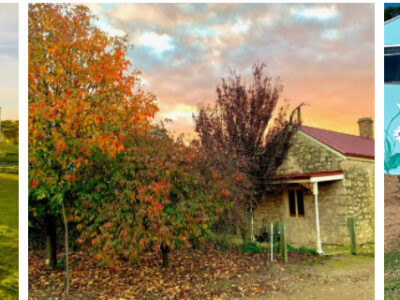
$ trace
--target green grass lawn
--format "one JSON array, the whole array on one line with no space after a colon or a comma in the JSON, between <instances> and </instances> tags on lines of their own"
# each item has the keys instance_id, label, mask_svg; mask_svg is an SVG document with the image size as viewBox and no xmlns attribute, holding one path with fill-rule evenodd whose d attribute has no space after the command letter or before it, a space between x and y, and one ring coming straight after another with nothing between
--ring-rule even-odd
<instances>
[{"instance_id":1,"label":"green grass lawn","mask_svg":"<svg viewBox=\"0 0 400 300\"><path fill-rule=\"evenodd\" d=\"M0 145L0 172L4 171L2 167L6 166L6 173L0 173L0 299L18 299L18 175L14 173L18 173L18 146L12 145Z\"/></svg>"},{"instance_id":2,"label":"green grass lawn","mask_svg":"<svg viewBox=\"0 0 400 300\"><path fill-rule=\"evenodd\" d=\"M0 144L0 162L4 163L17 164L18 164L18 145L8 144Z\"/></svg>"}]
</instances>

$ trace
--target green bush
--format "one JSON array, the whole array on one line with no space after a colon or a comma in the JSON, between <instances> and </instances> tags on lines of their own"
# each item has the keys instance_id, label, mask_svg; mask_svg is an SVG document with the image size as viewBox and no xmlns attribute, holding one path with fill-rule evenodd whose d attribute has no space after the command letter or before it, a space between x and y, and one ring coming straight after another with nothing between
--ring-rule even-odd
<instances>
[{"instance_id":1,"label":"green bush","mask_svg":"<svg viewBox=\"0 0 400 300\"><path fill-rule=\"evenodd\" d=\"M288 251L300 253L308 255L316 255L318 254L316 250L310 249L303 246L302 246L298 248L288 244L287 247ZM274 252L280 252L280 246L281 248L280 242L274 244Z\"/></svg>"},{"instance_id":2,"label":"green bush","mask_svg":"<svg viewBox=\"0 0 400 300\"><path fill-rule=\"evenodd\" d=\"M310 249L303 246L299 248L297 248L289 244L288 245L288 250L292 252L303 253L301 254L312 255L316 255L318 254L316 250Z\"/></svg>"},{"instance_id":3,"label":"green bush","mask_svg":"<svg viewBox=\"0 0 400 300\"><path fill-rule=\"evenodd\" d=\"M248 242L248 243L244 245L240 251L242 253L247 253L252 254L257 253L261 253L263 252L261 247L260 247L258 243L254 242Z\"/></svg>"},{"instance_id":4,"label":"green bush","mask_svg":"<svg viewBox=\"0 0 400 300\"><path fill-rule=\"evenodd\" d=\"M263 223L261 227L258 231L258 234L255 235L256 240L261 243L264 242L269 243L270 241L270 234L269 229L270 223L267 223L266 220L263 220ZM275 224L274 222L273 232L274 230L273 239L274 240L273 242L275 243L280 241L280 222L276 222Z\"/></svg>"},{"instance_id":5,"label":"green bush","mask_svg":"<svg viewBox=\"0 0 400 300\"><path fill-rule=\"evenodd\" d=\"M276 252L280 252L280 248L281 246L280 242L275 242L277 243L274 243L273 247L273 251Z\"/></svg>"}]
</instances>

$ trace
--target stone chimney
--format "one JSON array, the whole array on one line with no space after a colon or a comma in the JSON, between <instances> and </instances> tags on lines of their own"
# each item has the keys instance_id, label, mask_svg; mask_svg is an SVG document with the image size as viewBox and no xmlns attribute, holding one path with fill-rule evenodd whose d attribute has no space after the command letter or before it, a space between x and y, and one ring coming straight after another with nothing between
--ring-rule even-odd
<instances>
[{"instance_id":1,"label":"stone chimney","mask_svg":"<svg viewBox=\"0 0 400 300\"><path fill-rule=\"evenodd\" d=\"M373 127L373 121L371 118L365 117L367 118L360 118L358 121L360 136L373 139L374 138Z\"/></svg>"}]
</instances>

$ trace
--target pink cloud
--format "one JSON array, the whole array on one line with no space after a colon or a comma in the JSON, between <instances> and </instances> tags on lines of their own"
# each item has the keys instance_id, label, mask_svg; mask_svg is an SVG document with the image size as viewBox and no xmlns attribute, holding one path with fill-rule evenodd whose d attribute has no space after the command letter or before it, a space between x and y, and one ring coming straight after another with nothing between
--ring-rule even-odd
<instances>
[{"instance_id":1,"label":"pink cloud","mask_svg":"<svg viewBox=\"0 0 400 300\"><path fill-rule=\"evenodd\" d=\"M107 19L109 25L127 32L135 48L132 53L133 65L142 71L148 89L157 96L160 107L159 119L174 115L173 131L193 134L193 126L190 112L201 102L212 102L215 98L215 89L221 77L227 76L232 68L239 70L244 76L248 76L253 63L266 62L271 76L280 76L285 87L282 99L288 98L293 107L301 101L310 104L303 111L305 124L357 134L357 118L374 115L374 6L370 4L229 4L119 4L110 8L102 7L101 16ZM175 46L157 56L144 48L140 42L140 37L149 32L170 38L169 43Z\"/></svg>"}]
</instances>

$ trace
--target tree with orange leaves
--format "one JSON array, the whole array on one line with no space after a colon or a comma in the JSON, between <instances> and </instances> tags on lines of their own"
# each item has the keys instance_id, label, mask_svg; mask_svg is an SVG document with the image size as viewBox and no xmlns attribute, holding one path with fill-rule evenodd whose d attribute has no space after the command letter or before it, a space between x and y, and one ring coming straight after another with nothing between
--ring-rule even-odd
<instances>
[{"instance_id":1,"label":"tree with orange leaves","mask_svg":"<svg viewBox=\"0 0 400 300\"><path fill-rule=\"evenodd\" d=\"M222 198L227 197L224 193L226 183L220 178L211 175L212 170L206 167L205 157L194 144L185 145L181 139L175 139L162 127L156 126L145 135L137 135L126 141L128 152L116 160L100 160L98 165L84 175L85 184L80 205L74 211L74 221L79 232L78 244L85 251L94 255L95 260L106 264L112 269L115 258L121 258L125 261L135 262L144 251L161 251L163 267L168 267L168 255L170 251L179 248L198 247L206 243L211 232L211 227L222 210Z\"/></svg>"},{"instance_id":2,"label":"tree with orange leaves","mask_svg":"<svg viewBox=\"0 0 400 300\"><path fill-rule=\"evenodd\" d=\"M92 153L99 152L113 159L125 151L124 140L128 135L147 131L157 109L154 97L138 88L139 72L131 69L130 62L127 57L129 46L126 39L110 36L93 25L94 17L86 7L60 4L34 4L29 6L29 169L29 194L31 215L51 219L61 213L64 225L66 254L66 292L68 292L68 208L74 204L74 197L79 196L80 173L87 167L91 165Z\"/></svg>"}]
</instances>

